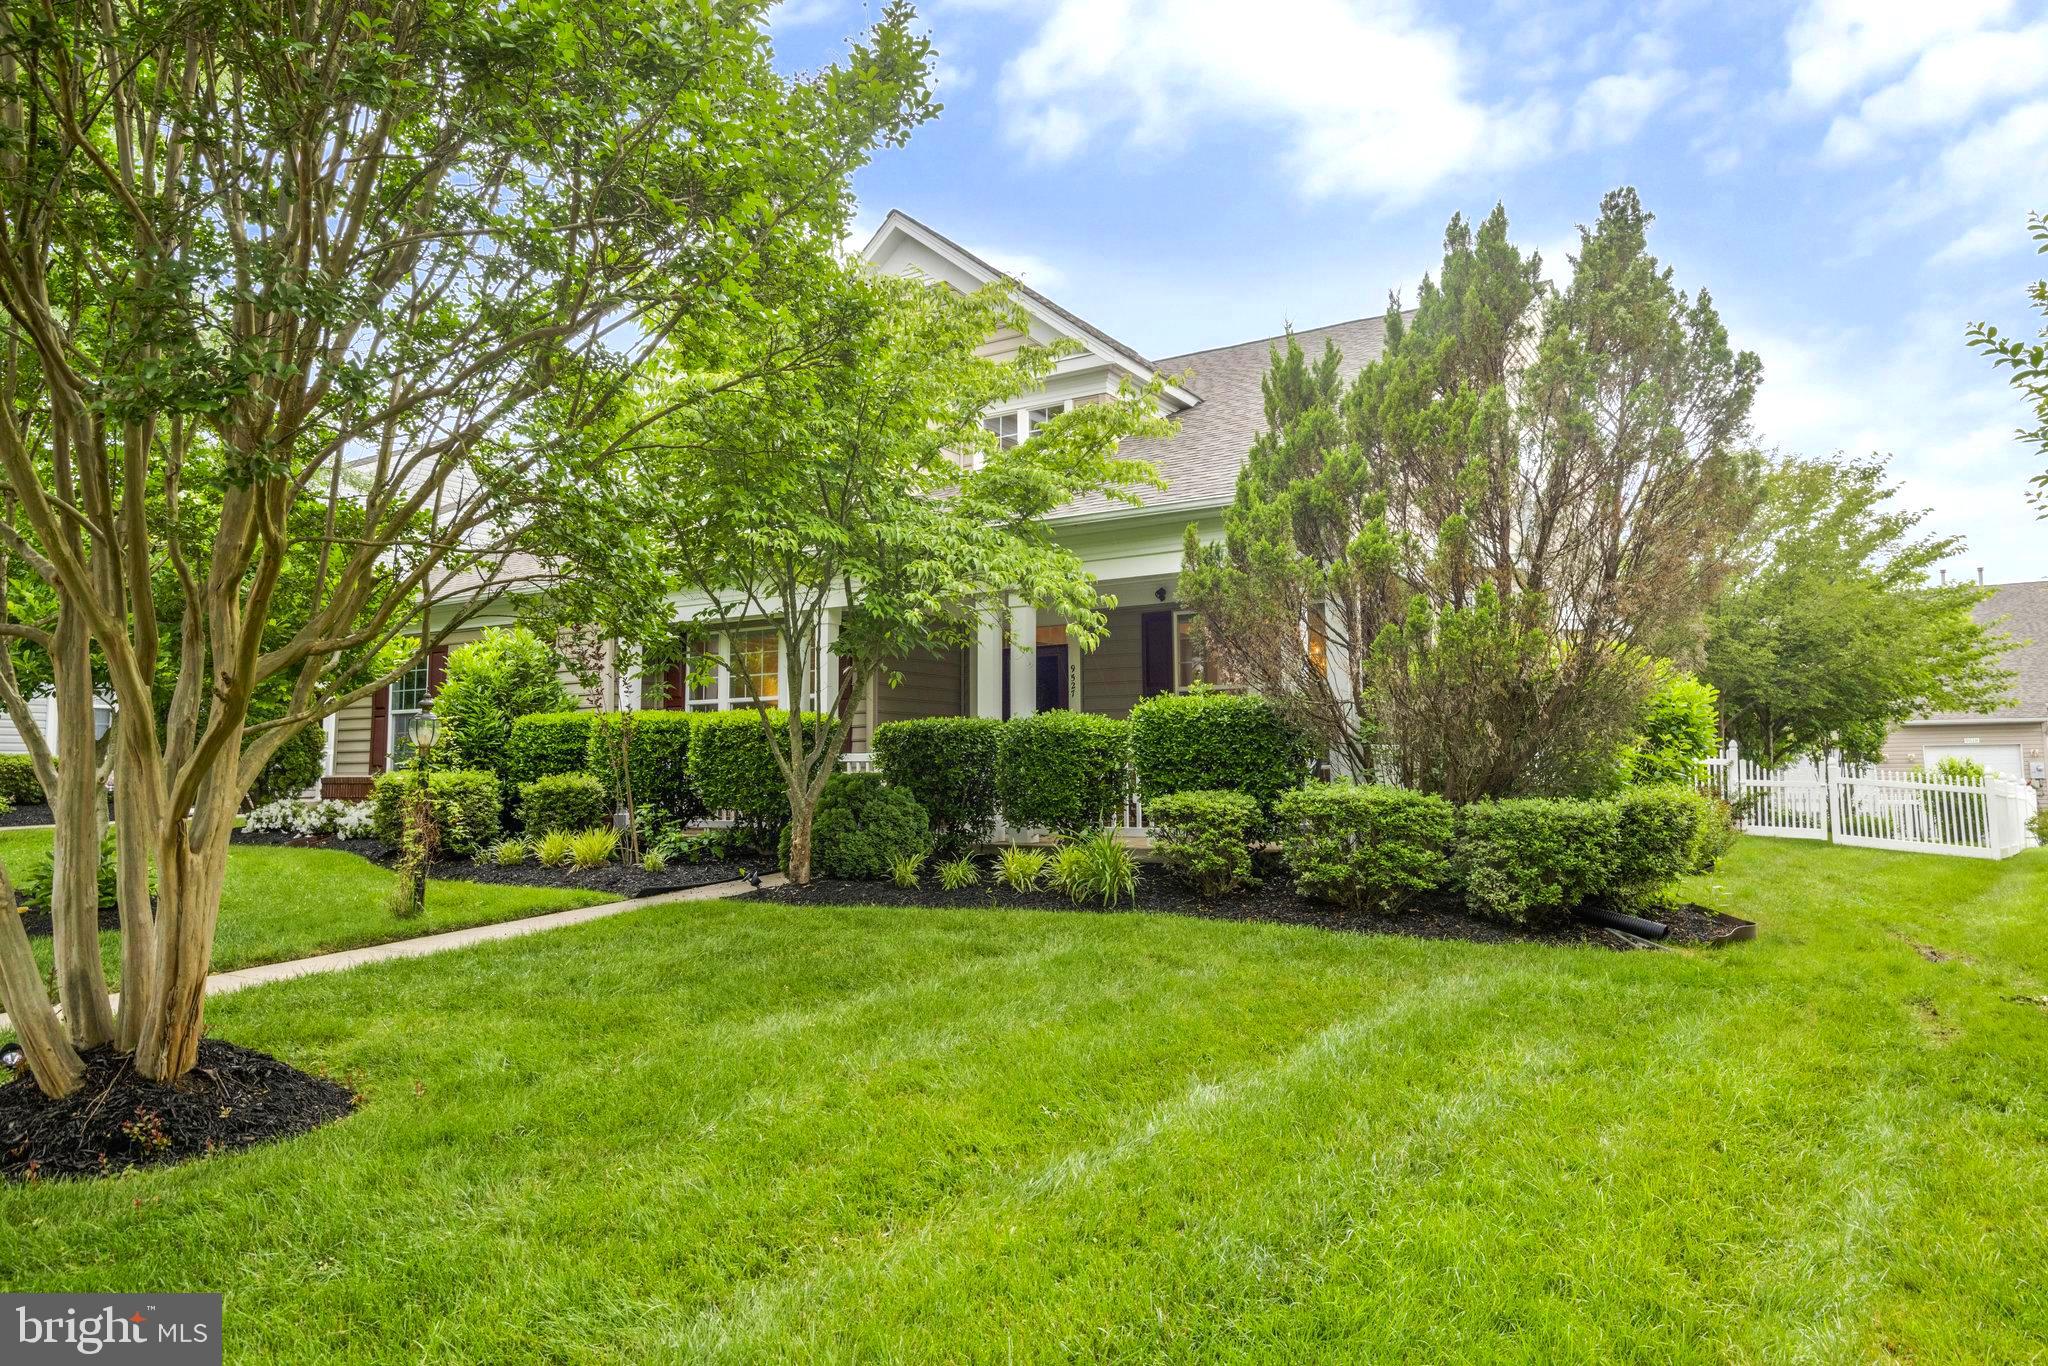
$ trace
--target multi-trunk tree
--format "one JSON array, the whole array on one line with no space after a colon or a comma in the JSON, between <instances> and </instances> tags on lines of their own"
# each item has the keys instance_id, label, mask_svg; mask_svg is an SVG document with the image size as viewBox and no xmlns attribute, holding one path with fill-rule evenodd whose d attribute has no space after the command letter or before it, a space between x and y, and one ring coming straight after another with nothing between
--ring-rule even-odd
<instances>
[{"instance_id":1,"label":"multi-trunk tree","mask_svg":"<svg viewBox=\"0 0 2048 1366\"><path fill-rule=\"evenodd\" d=\"M294 732L372 692L471 612L528 576L557 578L619 513L607 489L646 360L671 337L752 312L755 283L830 252L845 224L848 172L928 115L928 46L895 4L838 65L795 81L775 72L761 22L766 3L696 7L627 0L450 6L407 0L318 0L268 7L139 3L11 6L0 29L0 472L6 503L0 546L49 591L52 629L8 621L6 633L48 649L59 707L58 824L99 796L67 722L95 654L119 711L109 753L121 833L148 861L123 864L124 979L118 1021L84 964L95 938L75 913L57 924L63 1021L51 1012L16 917L0 914L0 990L41 1088L59 1096L76 1084L79 1048L114 1041L147 1077L170 1081L193 1065L232 817L258 771ZM314 566L306 616L283 641L268 633L285 569L311 544ZM191 540L180 508L202 479L219 506L207 540ZM164 566L175 583L175 641L162 629L156 590ZM297 514L308 498L325 509L309 539ZM256 718L265 688L283 694L278 714ZM165 659L176 661L161 712L155 694ZM427 628L426 601L456 601Z\"/></svg>"},{"instance_id":2,"label":"multi-trunk tree","mask_svg":"<svg viewBox=\"0 0 2048 1366\"><path fill-rule=\"evenodd\" d=\"M1030 344L1002 360L979 354L992 335L1029 324L1004 285L963 295L944 285L876 275L857 262L817 279L779 312L739 330L729 349L755 377L731 386L716 372L688 372L661 392L665 417L651 428L638 453L637 478L656 557L683 598L694 669L729 673L733 696L754 706L785 781L791 810L788 875L809 881L812 815L846 741L847 722L872 678L921 653L970 644L982 620L1005 616L1008 596L1064 615L1071 637L1086 649L1106 628L1104 599L1074 552L1055 542L1044 519L1061 506L1091 491L1120 496L1157 477L1147 463L1118 455L1125 436L1167 434L1154 389L1075 407L1007 450L981 425L986 409L1037 387L1064 352ZM748 664L703 644L740 624L773 628L789 686L786 697L763 699ZM822 722L807 723L805 710L822 695Z\"/></svg>"},{"instance_id":3,"label":"multi-trunk tree","mask_svg":"<svg viewBox=\"0 0 2048 1366\"><path fill-rule=\"evenodd\" d=\"M1383 353L1346 385L1334 350L1311 361L1290 338L1265 381L1268 432L1254 443L1219 547L1189 542L1181 595L1200 612L1210 647L1228 673L1279 700L1360 774L1380 774L1460 800L1512 793L1573 791L1609 779L1659 655L1685 644L1729 568L1729 550L1752 509L1755 461L1745 425L1761 369L1754 355L1734 352L1708 295L1687 296L1647 249L1649 216L1629 189L1607 195L1597 224L1583 232L1571 282L1559 292L1543 284L1538 260L1511 244L1500 208L1475 229L1453 218L1439 277L1424 282L1413 317L1390 309Z\"/></svg>"}]
</instances>

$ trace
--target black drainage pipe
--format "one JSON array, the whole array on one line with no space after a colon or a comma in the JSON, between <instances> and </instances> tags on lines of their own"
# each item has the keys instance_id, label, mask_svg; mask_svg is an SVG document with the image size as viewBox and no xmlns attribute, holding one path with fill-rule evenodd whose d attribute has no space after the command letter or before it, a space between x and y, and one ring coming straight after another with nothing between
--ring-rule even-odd
<instances>
[{"instance_id":1,"label":"black drainage pipe","mask_svg":"<svg viewBox=\"0 0 2048 1366\"><path fill-rule=\"evenodd\" d=\"M1659 941L1669 936L1669 925L1601 907L1581 907L1577 913L1579 919L1596 925L1619 930L1648 940Z\"/></svg>"}]
</instances>

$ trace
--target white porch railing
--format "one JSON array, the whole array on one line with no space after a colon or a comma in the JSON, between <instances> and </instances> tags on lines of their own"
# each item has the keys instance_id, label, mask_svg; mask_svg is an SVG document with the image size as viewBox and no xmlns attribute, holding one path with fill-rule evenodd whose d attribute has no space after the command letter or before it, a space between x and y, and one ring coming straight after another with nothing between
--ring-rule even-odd
<instances>
[{"instance_id":1,"label":"white porch railing","mask_svg":"<svg viewBox=\"0 0 2048 1366\"><path fill-rule=\"evenodd\" d=\"M1722 758L1705 762L1700 786L1738 805L1740 826L1748 833L1769 837L1827 840L1846 845L1992 859L2005 859L2036 843L2031 825L2039 803L2032 786L1994 774L1978 780L1937 777L1921 771L1844 764L1834 759L1805 760L1773 770L1746 759L1732 745Z\"/></svg>"}]
</instances>

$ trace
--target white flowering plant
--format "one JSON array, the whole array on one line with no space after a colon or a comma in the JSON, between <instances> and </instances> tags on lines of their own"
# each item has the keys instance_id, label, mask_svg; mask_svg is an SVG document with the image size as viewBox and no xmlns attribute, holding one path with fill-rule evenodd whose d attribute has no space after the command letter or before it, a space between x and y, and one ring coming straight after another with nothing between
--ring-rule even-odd
<instances>
[{"instance_id":1,"label":"white flowering plant","mask_svg":"<svg viewBox=\"0 0 2048 1366\"><path fill-rule=\"evenodd\" d=\"M250 832L287 834L294 836L331 836L344 839L367 838L372 832L372 803L326 799L310 801L286 798L268 803L251 810L244 819L243 829Z\"/></svg>"}]
</instances>

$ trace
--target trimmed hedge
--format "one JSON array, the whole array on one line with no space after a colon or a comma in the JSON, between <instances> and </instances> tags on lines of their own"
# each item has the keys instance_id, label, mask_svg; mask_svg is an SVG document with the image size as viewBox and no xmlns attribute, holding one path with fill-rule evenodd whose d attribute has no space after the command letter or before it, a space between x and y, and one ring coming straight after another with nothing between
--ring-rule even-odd
<instances>
[{"instance_id":1,"label":"trimmed hedge","mask_svg":"<svg viewBox=\"0 0 2048 1366\"><path fill-rule=\"evenodd\" d=\"M1310 779L1308 744L1268 700L1255 696L1213 691L1162 693L1135 705L1130 714L1132 752L1139 788L1148 807L1159 796L1190 790L1228 790L1248 794L1268 816L1282 794L1301 787Z\"/></svg>"},{"instance_id":2,"label":"trimmed hedge","mask_svg":"<svg viewBox=\"0 0 2048 1366\"><path fill-rule=\"evenodd\" d=\"M495 774L480 770L442 770L429 773L427 790L430 807L442 831L440 845L443 852L460 857L474 857L496 840L501 830L499 781ZM405 799L416 778L411 770L402 770L379 775L372 787L373 829L377 838L389 847L398 848L403 840Z\"/></svg>"},{"instance_id":3,"label":"trimmed hedge","mask_svg":"<svg viewBox=\"0 0 2048 1366\"><path fill-rule=\"evenodd\" d=\"M835 773L821 792L814 821L811 870L814 876L878 881L889 877L896 860L924 855L930 846L930 823L926 811L908 791L889 782L879 773ZM780 840L780 863L787 870L791 830L785 825Z\"/></svg>"},{"instance_id":4,"label":"trimmed hedge","mask_svg":"<svg viewBox=\"0 0 2048 1366\"><path fill-rule=\"evenodd\" d=\"M579 711L531 714L513 720L504 757L497 770L510 791L516 792L527 783L549 775L586 771L589 735L596 713Z\"/></svg>"},{"instance_id":5,"label":"trimmed hedge","mask_svg":"<svg viewBox=\"0 0 2048 1366\"><path fill-rule=\"evenodd\" d=\"M1460 811L1455 866L1468 906L1476 912L1513 924L1562 919L1581 903L1616 889L1618 806L1614 801L1531 798L1475 802Z\"/></svg>"},{"instance_id":6,"label":"trimmed hedge","mask_svg":"<svg viewBox=\"0 0 2048 1366\"><path fill-rule=\"evenodd\" d=\"M1615 798L1614 862L1610 874L1611 891L1629 901L1656 897L1668 884L1693 871L1703 824L1710 818L1711 800L1687 788L1667 786L1632 789Z\"/></svg>"},{"instance_id":7,"label":"trimmed hedge","mask_svg":"<svg viewBox=\"0 0 2048 1366\"><path fill-rule=\"evenodd\" d=\"M693 734L703 715L683 711L651 710L599 714L588 729L584 767L602 784L610 806L623 805L624 795L617 768L619 754L618 729L623 725L629 728L627 757L635 808L657 807L674 821L686 822L704 811L690 778L689 765Z\"/></svg>"},{"instance_id":8,"label":"trimmed hedge","mask_svg":"<svg viewBox=\"0 0 2048 1366\"><path fill-rule=\"evenodd\" d=\"M1094 831L1115 823L1129 787L1130 726L1127 720L1055 709L1003 723L998 774L999 800L1006 820L1013 826L1036 827L1067 833Z\"/></svg>"},{"instance_id":9,"label":"trimmed hedge","mask_svg":"<svg viewBox=\"0 0 2048 1366\"><path fill-rule=\"evenodd\" d=\"M27 754L17 755L0 755L0 800L10 805L42 805L48 801L35 771L33 760Z\"/></svg>"},{"instance_id":10,"label":"trimmed hedge","mask_svg":"<svg viewBox=\"0 0 2048 1366\"><path fill-rule=\"evenodd\" d=\"M700 714L690 743L689 774L700 800L708 811L729 810L758 830L774 830L789 821L788 790L756 711L748 709ZM779 731L786 726L788 713L777 709L769 713L770 724ZM817 735L825 723L824 717L806 713L805 722Z\"/></svg>"},{"instance_id":11,"label":"trimmed hedge","mask_svg":"<svg viewBox=\"0 0 2048 1366\"><path fill-rule=\"evenodd\" d=\"M998 771L1004 722L992 718L938 717L886 723L876 728L873 743L880 767L891 783L911 793L925 809L942 848L948 852L987 840L993 835L998 809Z\"/></svg>"},{"instance_id":12,"label":"trimmed hedge","mask_svg":"<svg viewBox=\"0 0 2048 1366\"><path fill-rule=\"evenodd\" d=\"M595 776L587 773L550 774L519 787L519 820L523 832L529 839L557 831L578 832L610 825L613 806L603 786Z\"/></svg>"},{"instance_id":13,"label":"trimmed hedge","mask_svg":"<svg viewBox=\"0 0 2048 1366\"><path fill-rule=\"evenodd\" d=\"M1189 790L1164 795L1146 805L1146 819L1151 828L1154 848L1167 868L1194 885L1202 896L1220 896L1252 881L1250 837L1262 818L1256 799L1242 792Z\"/></svg>"},{"instance_id":14,"label":"trimmed hedge","mask_svg":"<svg viewBox=\"0 0 2048 1366\"><path fill-rule=\"evenodd\" d=\"M1352 909L1385 912L1396 911L1416 895L1440 889L1451 879L1450 853L1456 832L1455 808L1442 797L1389 786L1318 782L1281 796L1274 813L1284 859L1298 895Z\"/></svg>"}]
</instances>

